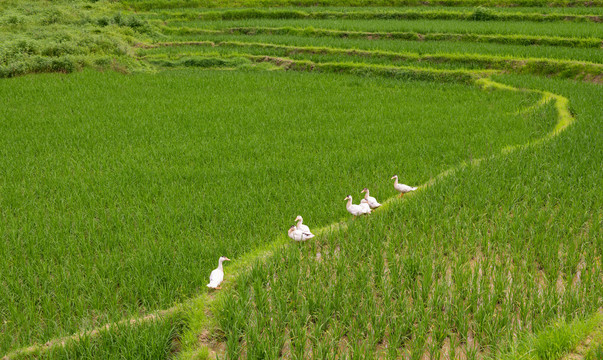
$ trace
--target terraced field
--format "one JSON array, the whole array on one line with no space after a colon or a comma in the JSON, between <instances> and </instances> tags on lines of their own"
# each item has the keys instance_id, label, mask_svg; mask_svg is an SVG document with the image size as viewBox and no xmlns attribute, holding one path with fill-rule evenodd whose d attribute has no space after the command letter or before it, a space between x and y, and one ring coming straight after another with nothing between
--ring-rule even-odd
<instances>
[{"instance_id":1,"label":"terraced field","mask_svg":"<svg viewBox=\"0 0 603 360\"><path fill-rule=\"evenodd\" d=\"M0 76L13 78L0 80L0 164L0 316L0 355L7 359L56 358L250 358L560 359L566 356L596 357L600 352L603 300L601 253L603 249L603 95L602 4L517 2L524 7L470 7L474 5L511 5L507 3L453 2L422 7L408 2L351 4L330 1L320 6L298 7L288 2L154 1L25 3L10 1L0 6ZM351 193L357 203L364 186L385 205L370 216L351 220L342 198ZM204 284L222 254L231 258L222 291L208 292ZM299 213L318 236L303 243L293 243L284 234ZM389 177L396 174L420 190L398 199Z\"/></svg>"}]
</instances>

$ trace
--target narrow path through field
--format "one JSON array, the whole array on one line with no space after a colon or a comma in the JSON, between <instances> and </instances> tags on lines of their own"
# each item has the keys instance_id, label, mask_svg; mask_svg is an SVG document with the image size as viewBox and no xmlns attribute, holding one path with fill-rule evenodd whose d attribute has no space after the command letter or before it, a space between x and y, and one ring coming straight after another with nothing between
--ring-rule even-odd
<instances>
[{"instance_id":1,"label":"narrow path through field","mask_svg":"<svg viewBox=\"0 0 603 360\"><path fill-rule=\"evenodd\" d=\"M137 317L123 320L69 336L54 339L42 344L36 344L16 350L3 356L1 360L7 360L20 356L30 356L57 347L63 347L70 342L77 341L82 337L91 338L96 337L102 332L117 326L124 325L136 326L163 317L168 317L193 306L203 306L202 312L222 294L226 292L232 285L234 279L259 261L262 262L271 257L278 248L289 245L289 239L283 235L262 248L257 249L234 261L232 265L227 268L223 289L219 292L204 293L168 309L156 311L142 317ZM459 164L437 175L418 187L418 191L424 191L438 182L469 166L476 166L490 158L540 144L558 135L575 121L569 109L569 100L563 96L540 90L515 88L511 86L496 82L488 78L481 78L474 82L483 89L495 89L509 91L518 91L541 94L542 99L536 104L540 106L554 100L557 113L557 122L553 130L541 138L519 145L504 148L501 153ZM331 224L319 229L314 233L318 236L347 229L347 221L343 220ZM208 349L215 358L214 346L205 336L198 336L198 347ZM401 199L396 197L388 199L384 202L382 209L386 209L394 202L412 198L412 194ZM201 335L200 329L190 329ZM376 211L384 211L380 208Z\"/></svg>"}]
</instances>

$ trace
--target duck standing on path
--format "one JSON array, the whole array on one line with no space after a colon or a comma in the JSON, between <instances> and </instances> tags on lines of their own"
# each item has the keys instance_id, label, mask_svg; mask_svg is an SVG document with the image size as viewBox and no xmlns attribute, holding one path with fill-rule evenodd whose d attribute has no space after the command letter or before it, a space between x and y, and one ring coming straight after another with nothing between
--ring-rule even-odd
<instances>
[{"instance_id":1,"label":"duck standing on path","mask_svg":"<svg viewBox=\"0 0 603 360\"><path fill-rule=\"evenodd\" d=\"M394 186L395 189L401 193L399 196L400 197L401 197L406 193L413 191L414 191L418 188L416 187L412 187L404 184L400 184L398 181L398 177L399 176L395 175L390 179L395 179Z\"/></svg>"},{"instance_id":2,"label":"duck standing on path","mask_svg":"<svg viewBox=\"0 0 603 360\"><path fill-rule=\"evenodd\" d=\"M210 277L210 281L208 285L207 283L207 287L215 289L221 289L220 285L222 282L224 278L223 263L223 261L230 261L230 259L226 257L220 257L219 259L219 263L218 268L217 268L211 272Z\"/></svg>"},{"instance_id":3,"label":"duck standing on path","mask_svg":"<svg viewBox=\"0 0 603 360\"><path fill-rule=\"evenodd\" d=\"M356 217L357 216L365 214L364 210L362 206L353 204L352 201L352 197L353 196L349 195L343 200L347 200L346 207L347 211Z\"/></svg>"},{"instance_id":4,"label":"duck standing on path","mask_svg":"<svg viewBox=\"0 0 603 360\"><path fill-rule=\"evenodd\" d=\"M315 235L310 232L305 232L299 229L295 226L291 226L291 227L288 231L288 236L292 239L296 241L304 241L308 239L313 238Z\"/></svg>"},{"instance_id":5,"label":"duck standing on path","mask_svg":"<svg viewBox=\"0 0 603 360\"><path fill-rule=\"evenodd\" d=\"M361 192L361 193L365 193L365 195L364 199L366 199L371 209L373 209L377 208L381 206L381 204L377 202L377 200L369 195L369 190L366 188L364 188Z\"/></svg>"}]
</instances>

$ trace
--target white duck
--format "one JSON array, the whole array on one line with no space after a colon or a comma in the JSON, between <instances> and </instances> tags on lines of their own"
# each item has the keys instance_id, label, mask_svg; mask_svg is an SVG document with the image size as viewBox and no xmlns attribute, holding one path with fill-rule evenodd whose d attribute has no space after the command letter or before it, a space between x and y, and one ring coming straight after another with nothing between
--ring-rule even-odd
<instances>
[{"instance_id":1,"label":"white duck","mask_svg":"<svg viewBox=\"0 0 603 360\"><path fill-rule=\"evenodd\" d=\"M302 216L297 216L295 220L296 222L297 220L296 228L297 230L301 230L303 232L310 233L311 235L311 232L308 226L303 224L303 220Z\"/></svg>"},{"instance_id":2,"label":"white duck","mask_svg":"<svg viewBox=\"0 0 603 360\"><path fill-rule=\"evenodd\" d=\"M369 195L369 190L366 188L364 188L361 192L361 193L365 193L365 195L364 199L366 199L371 209L373 209L377 208L381 206L381 204L377 202L377 200Z\"/></svg>"},{"instance_id":3,"label":"white duck","mask_svg":"<svg viewBox=\"0 0 603 360\"><path fill-rule=\"evenodd\" d=\"M222 282L224 278L223 263L223 261L230 261L230 259L226 257L220 257L219 259L219 263L218 268L217 268L211 272L210 277L210 281L208 285L207 283L207 287L215 289L221 289L220 285Z\"/></svg>"},{"instance_id":4,"label":"white duck","mask_svg":"<svg viewBox=\"0 0 603 360\"><path fill-rule=\"evenodd\" d=\"M348 212L350 212L352 215L357 216L365 214L365 212L364 208L360 205L356 205L352 203L352 197L353 196L349 195L343 200L347 200L346 208Z\"/></svg>"},{"instance_id":5,"label":"white duck","mask_svg":"<svg viewBox=\"0 0 603 360\"><path fill-rule=\"evenodd\" d=\"M400 197L409 192L414 191L418 188L416 187L412 187L404 184L400 184L398 181L398 177L399 176L395 175L390 179L395 179L394 186L395 189L401 193L399 196Z\"/></svg>"},{"instance_id":6,"label":"white duck","mask_svg":"<svg viewBox=\"0 0 603 360\"><path fill-rule=\"evenodd\" d=\"M290 226L292 227L288 230L288 234L290 238L296 241L305 241L305 240L313 238L315 235L309 232L305 232L296 228L296 226Z\"/></svg>"},{"instance_id":7,"label":"white duck","mask_svg":"<svg viewBox=\"0 0 603 360\"><path fill-rule=\"evenodd\" d=\"M362 207L364 215L365 214L371 214L371 208L367 200L366 199L362 199L360 205Z\"/></svg>"}]
</instances>

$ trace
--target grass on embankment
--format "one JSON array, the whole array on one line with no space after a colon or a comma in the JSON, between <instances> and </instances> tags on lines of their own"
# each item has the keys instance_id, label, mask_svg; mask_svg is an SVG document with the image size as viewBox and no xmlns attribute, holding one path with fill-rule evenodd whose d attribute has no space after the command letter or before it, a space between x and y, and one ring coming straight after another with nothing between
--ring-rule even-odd
<instances>
[{"instance_id":1,"label":"grass on embankment","mask_svg":"<svg viewBox=\"0 0 603 360\"><path fill-rule=\"evenodd\" d=\"M158 25L159 29L166 35L201 35L234 34L254 35L258 34L275 35L287 35L317 37L356 38L361 38L373 40L384 39L389 39L407 41L451 41L481 43L489 43L513 45L534 45L568 47L589 48L601 48L603 40L596 38L580 38L524 35L510 35L463 33L425 33L392 31L388 32L380 31L356 31L325 29L309 27L304 28L286 27L235 27L215 29L210 29L184 26L176 27Z\"/></svg>"},{"instance_id":2,"label":"grass on embankment","mask_svg":"<svg viewBox=\"0 0 603 360\"><path fill-rule=\"evenodd\" d=\"M358 20L444 20L489 21L554 22L558 21L571 22L598 22L602 19L597 13L587 14L576 14L556 12L544 12L540 9L520 12L501 11L497 9L479 7L467 10L460 10L420 8L409 8L397 10L385 9L352 10L343 8L335 10L305 8L279 9L249 9L221 10L217 11L204 9L183 11L179 10L170 12L166 11L144 14L148 18L159 18L163 20L173 19L188 20L201 20L205 21L214 20L270 19L333 19Z\"/></svg>"},{"instance_id":3,"label":"grass on embankment","mask_svg":"<svg viewBox=\"0 0 603 360\"><path fill-rule=\"evenodd\" d=\"M368 186L380 196L394 195L389 183L375 182L398 172L403 161L406 181L418 184L459 161L491 153L507 145L538 137L553 125L548 113L514 114L538 101L538 96L526 94L495 94L459 84L401 83L395 80L336 75L274 72L216 72L178 71L128 76L90 72L68 75L44 75L2 80L0 90L6 105L0 109L6 131L14 135L0 139L2 185L0 200L0 229L5 240L0 247L2 283L0 309L6 320L0 323L0 352L67 335L149 311L166 308L204 289L208 274L221 254L236 258L281 234L299 213L314 227L345 215L341 194L357 194L361 187Z\"/></svg>"},{"instance_id":4,"label":"grass on embankment","mask_svg":"<svg viewBox=\"0 0 603 360\"><path fill-rule=\"evenodd\" d=\"M328 11L337 12L381 12L412 11L423 12L442 11L463 12L472 13L478 10L485 10L497 14L521 13L536 14L553 14L576 15L603 16L603 7L505 7L466 7L426 6L408 6L396 8L388 7L369 6L363 7L341 7L331 6L309 7L299 7L295 6L274 8L275 7L265 8L258 7L250 9L265 11L287 11L320 12ZM182 18L188 18L194 14L198 14L207 12L240 11L245 11L249 9L233 8L223 8L219 9L211 8L179 8L175 9L160 9L148 11L141 11L136 13L146 18L159 18L164 19L171 18L173 15Z\"/></svg>"},{"instance_id":5,"label":"grass on embankment","mask_svg":"<svg viewBox=\"0 0 603 360\"><path fill-rule=\"evenodd\" d=\"M513 85L547 90L568 96L577 121L558 136L535 147L529 147L481 162L479 166L462 168L445 180L391 204L386 210L350 223L348 230L317 237L311 241L281 250L269 261L258 265L236 279L234 287L214 310L228 355L236 358L243 352L249 357L272 357L284 350L284 356L323 358L327 356L376 357L396 358L403 355L420 358L426 354L456 357L461 351L471 359L484 354L499 358L515 340L514 334L537 333L537 358L547 359L571 348L575 341L546 330L555 319L572 319L590 315L600 307L603 291L600 285L601 275L603 199L599 190L603 184L600 163L603 153L600 112L596 104L602 93L598 85L522 77L499 77Z\"/></svg>"},{"instance_id":6,"label":"grass on embankment","mask_svg":"<svg viewBox=\"0 0 603 360\"><path fill-rule=\"evenodd\" d=\"M412 41L402 41L390 39L343 38L327 37L314 37L285 35L247 34L207 34L203 35L175 35L155 39L156 42L174 41L178 42L195 41L211 41L216 42L229 41L270 43L279 45L348 48L363 50L380 50L394 52L409 52L421 54L430 54L489 55L501 57L528 58L544 58L555 60L586 61L599 64L603 63L603 50L591 48L573 48L553 46L529 46L486 43L478 43L447 41L428 42Z\"/></svg>"},{"instance_id":7,"label":"grass on embankment","mask_svg":"<svg viewBox=\"0 0 603 360\"><path fill-rule=\"evenodd\" d=\"M593 336L597 336L603 327L603 313L598 313L584 320L576 319L570 322L558 321L546 327L541 331L535 334L529 334L517 344L513 344L507 352L498 359L503 360L565 360L564 355L573 352L579 344L594 332ZM586 355L584 359L589 359Z\"/></svg>"},{"instance_id":8,"label":"grass on embankment","mask_svg":"<svg viewBox=\"0 0 603 360\"><path fill-rule=\"evenodd\" d=\"M84 335L68 340L63 344L49 347L43 346L26 353L11 354L9 360L32 359L40 360L77 359L119 360L156 359L168 359L172 357L175 351L178 351L178 338L184 328L184 324L181 314L172 314L167 317L162 317L139 324L128 323L117 325L113 325L108 329L102 329L92 335Z\"/></svg>"},{"instance_id":9,"label":"grass on embankment","mask_svg":"<svg viewBox=\"0 0 603 360\"><path fill-rule=\"evenodd\" d=\"M603 7L603 0L594 0L586 2L577 0L426 0L311 0L240 0L236 1L230 0L126 0L121 2L127 7L138 11L156 9L195 8L220 8L243 7L314 7L318 6L345 7L386 7L419 6L460 7L474 6L497 7L566 7L570 6L583 7Z\"/></svg>"},{"instance_id":10,"label":"grass on embankment","mask_svg":"<svg viewBox=\"0 0 603 360\"><path fill-rule=\"evenodd\" d=\"M449 20L347 20L330 19L244 19L222 20L199 20L185 21L177 19L161 20L148 20L154 23L158 23L174 27L197 27L205 29L226 29L236 27L266 27L273 28L277 27L310 28L346 31L375 32L379 33L394 32L412 32L421 34L442 33L488 35L506 35L546 37L587 38L603 39L603 30L600 24L596 23L542 23L499 21L491 21L470 23L466 21Z\"/></svg>"},{"instance_id":11,"label":"grass on embankment","mask_svg":"<svg viewBox=\"0 0 603 360\"><path fill-rule=\"evenodd\" d=\"M458 54L430 54L406 53L387 51L305 46L294 46L265 43L226 41L220 42L203 41L199 42L169 42L153 44L153 48L139 50L139 54L147 59L174 58L203 55L209 52L215 54L218 49L223 54L242 54L278 56L290 57L294 59L310 60L316 62L346 62L351 61L355 62L388 65L387 64L452 69L496 69L516 73L522 73L597 81L603 76L603 65L589 63L541 59L529 59L480 55Z\"/></svg>"},{"instance_id":12,"label":"grass on embankment","mask_svg":"<svg viewBox=\"0 0 603 360\"><path fill-rule=\"evenodd\" d=\"M69 73L87 67L125 71L144 68L144 64L137 63L132 56L134 52L131 45L145 38L154 31L150 25L132 14L126 15L116 10L116 5L103 0L95 3L81 1L57 1L50 2L10 0L3 2L0 15L0 78L17 76L30 73L57 72Z\"/></svg>"}]
</instances>

